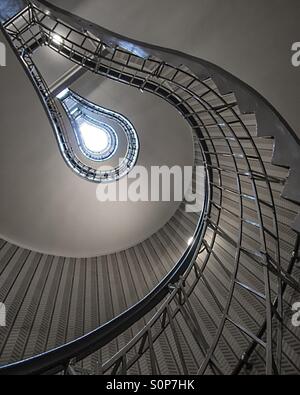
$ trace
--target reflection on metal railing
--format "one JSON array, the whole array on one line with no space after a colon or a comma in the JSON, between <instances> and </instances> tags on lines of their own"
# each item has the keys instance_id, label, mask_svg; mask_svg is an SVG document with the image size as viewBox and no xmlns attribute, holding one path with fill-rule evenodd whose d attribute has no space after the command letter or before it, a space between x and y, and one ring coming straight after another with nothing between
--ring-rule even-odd
<instances>
[{"instance_id":1,"label":"reflection on metal railing","mask_svg":"<svg viewBox=\"0 0 300 395\"><path fill-rule=\"evenodd\" d=\"M6 316L7 312L6 311L6 307L4 303L0 303L0 327L5 327L6 325Z\"/></svg>"}]
</instances>

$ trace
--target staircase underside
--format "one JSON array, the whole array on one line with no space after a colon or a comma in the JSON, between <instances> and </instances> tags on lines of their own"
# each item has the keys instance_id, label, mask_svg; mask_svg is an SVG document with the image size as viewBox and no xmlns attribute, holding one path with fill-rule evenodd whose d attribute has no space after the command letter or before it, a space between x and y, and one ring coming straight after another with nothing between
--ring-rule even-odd
<instances>
[{"instance_id":1,"label":"staircase underside","mask_svg":"<svg viewBox=\"0 0 300 395\"><path fill-rule=\"evenodd\" d=\"M162 97L179 110L199 139L208 181L207 201L201 223L202 231L187 252L189 264L182 273L163 285L161 300L153 307L148 296L139 302L143 309L138 311L139 304L123 315L72 345L18 366L25 371L58 372L66 364L75 363L77 369L96 374L111 373L150 374L228 374L232 373L253 374L299 374L300 343L299 330L291 325L292 305L300 295L298 262L299 237L292 228L299 231L299 223L294 221L298 208L293 202L300 203L299 189L294 188L299 179L299 147L297 138L277 112L256 92L219 68L206 62L181 54L129 40L106 31L97 26L58 9L52 9L49 18L54 17L65 22L69 28L84 36L83 27L100 47L102 40L111 50L108 55L93 52L93 61L86 55L90 48L72 41L72 50L66 45L59 49L47 40L47 27L44 44L97 74L112 78L133 88L147 91ZM66 315L75 314L75 320L69 321L71 333L79 337L86 322L104 313L98 304L98 311L92 309L91 299L96 297L83 289L88 277L92 282L93 276L80 267L77 273L75 299L61 309L64 321L56 322L58 332L66 334ZM36 84L46 110L56 105L47 98L29 56L24 56L24 62L31 71L32 82ZM38 6L36 18L39 22L47 20L40 2L34 1ZM118 306L124 306L124 294L117 292L114 296ZM126 277L119 276L124 289L127 288ZM94 264L104 275L107 267ZM15 276L7 274L6 280L10 285ZM17 292L16 302L21 304L22 296ZM65 281L73 281L74 277L66 275ZM43 268L35 263L31 270ZM4 271L7 264L6 257L2 262ZM71 263L68 270L77 270ZM49 336L53 333L46 326ZM28 285L26 276L23 286ZM291 170L288 178L288 166Z\"/></svg>"}]
</instances>

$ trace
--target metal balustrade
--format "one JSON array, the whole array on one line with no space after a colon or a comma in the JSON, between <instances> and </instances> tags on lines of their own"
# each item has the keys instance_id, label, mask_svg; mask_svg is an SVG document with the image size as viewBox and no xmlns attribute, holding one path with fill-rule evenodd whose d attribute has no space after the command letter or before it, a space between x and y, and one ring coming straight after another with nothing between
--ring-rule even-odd
<instances>
[{"instance_id":1,"label":"metal balustrade","mask_svg":"<svg viewBox=\"0 0 300 395\"><path fill-rule=\"evenodd\" d=\"M246 373L255 366L263 366L266 374L280 374L284 370L286 334L290 334L297 343L300 337L287 320L293 298L300 297L300 287L295 266L299 252L299 235L291 231L290 215L296 215L295 205L282 200L280 194L288 175L287 170L272 165L273 139L258 137L255 113L242 113L235 93L222 95L212 78L201 79L188 65L172 63L162 57L147 54L147 50L132 44L132 52L98 37L92 24L90 30L82 27L76 18L42 2L33 1L18 15L4 24L4 31L24 65L41 98L69 164L82 176L92 180L99 180L99 175L79 162L75 154L69 147L59 108L33 61L35 50L44 45L86 69L129 86L158 96L176 108L182 115L196 134L200 143L206 172L206 203L192 244L178 264L153 291L136 305L99 329L71 343L39 356L0 369L0 373L47 374L63 372L67 374L131 374L146 364L152 374L163 374L155 348L163 335L169 338L169 353L175 359L178 373L190 374L189 349L194 345L197 349L198 360L191 362L198 374L227 374L228 370L221 356L222 352L229 354L231 374ZM124 334L129 339L110 360L101 360L101 350ZM250 300L257 312L248 310L240 303L243 299ZM98 363L87 369L84 360L93 357ZM207 308L201 304L201 294L205 294L211 305ZM229 345L229 337L235 337L237 344ZM289 364L299 372L296 359ZM59 43L52 39L57 35L63 40ZM207 335L206 327L211 327L211 333Z\"/></svg>"}]
</instances>

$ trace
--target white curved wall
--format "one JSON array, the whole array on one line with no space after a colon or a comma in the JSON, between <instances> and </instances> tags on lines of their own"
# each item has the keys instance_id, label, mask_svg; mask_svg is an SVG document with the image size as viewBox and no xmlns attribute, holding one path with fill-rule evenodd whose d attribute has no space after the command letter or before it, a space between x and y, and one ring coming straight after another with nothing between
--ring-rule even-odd
<instances>
[{"instance_id":1,"label":"white curved wall","mask_svg":"<svg viewBox=\"0 0 300 395\"><path fill-rule=\"evenodd\" d=\"M42 253L59 256L82 258L92 257L122 251L147 239L165 225L178 209L180 202L128 202L102 203L97 200L96 191L97 185L82 179L67 167L60 154L52 129L33 88L12 51L8 51L8 66L0 71L1 93L5 99L1 108L0 161L0 173L1 194L0 201L0 234L2 238L19 246ZM155 96L109 81L102 82L99 87L96 75L89 98L108 108L124 114L135 125L140 141L141 148L138 163L149 170L151 166L192 166L194 161L192 133L188 125L174 108Z\"/></svg>"}]
</instances>

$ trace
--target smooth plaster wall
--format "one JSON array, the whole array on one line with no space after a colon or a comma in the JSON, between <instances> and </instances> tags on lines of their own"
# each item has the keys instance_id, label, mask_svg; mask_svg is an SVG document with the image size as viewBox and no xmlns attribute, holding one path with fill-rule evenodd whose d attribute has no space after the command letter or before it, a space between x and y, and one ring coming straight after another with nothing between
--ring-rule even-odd
<instances>
[{"instance_id":1,"label":"smooth plaster wall","mask_svg":"<svg viewBox=\"0 0 300 395\"><path fill-rule=\"evenodd\" d=\"M165 225L178 209L180 202L112 202L102 203L97 200L97 185L79 177L67 167L60 154L52 129L34 89L14 54L8 49L8 65L0 70L1 97L0 154L0 182L1 186L0 205L0 234L5 240L24 248L51 255L86 258L118 252L134 246L150 237ZM149 169L152 166L192 166L194 161L192 132L188 125L176 110L156 96L144 93L110 81L105 81L104 85L96 87L93 92L93 99L103 105L122 113L132 121L136 128L139 136L141 147L138 163Z\"/></svg>"}]
</instances>

